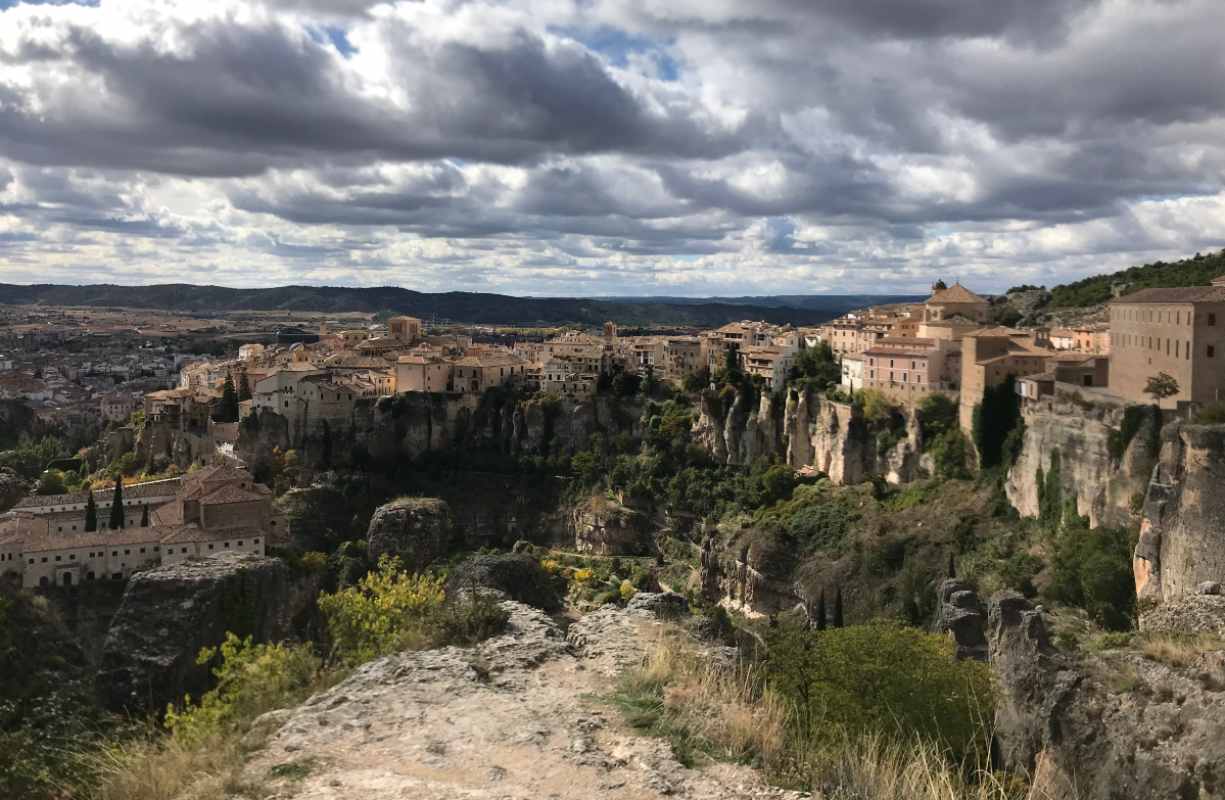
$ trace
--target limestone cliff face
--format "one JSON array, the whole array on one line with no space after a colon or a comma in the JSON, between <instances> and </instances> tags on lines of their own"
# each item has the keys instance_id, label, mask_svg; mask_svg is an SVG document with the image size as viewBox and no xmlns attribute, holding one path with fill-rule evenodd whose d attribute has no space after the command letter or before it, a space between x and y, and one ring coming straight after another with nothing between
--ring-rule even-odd
<instances>
[{"instance_id":1,"label":"limestone cliff face","mask_svg":"<svg viewBox=\"0 0 1225 800\"><path fill-rule=\"evenodd\" d=\"M1038 517L1040 510L1038 476L1050 474L1054 460L1058 459L1059 480L1064 498L1075 498L1078 513L1089 518L1091 526L1107 525L1120 526L1131 524L1138 501L1144 495L1157 454L1152 446L1154 427L1160 425L1155 409L1137 408L1131 412L1138 424L1121 457L1111 453L1111 440L1118 441L1124 424L1125 410L1120 406L1088 402L1064 395L1057 395L1028 406L1023 413L1025 428L1021 451L1008 475L1006 490L1010 502L1023 517Z\"/></svg>"},{"instance_id":2,"label":"limestone cliff face","mask_svg":"<svg viewBox=\"0 0 1225 800\"><path fill-rule=\"evenodd\" d=\"M754 400L732 390L720 395L704 392L694 428L695 440L720 463L746 465L758 458L778 459L794 467L813 466L839 484L855 484L879 473L892 483L910 482L925 472L920 454L922 447L920 427L913 413L895 420L868 421L859 407L834 401L806 390L790 390L781 404L766 393Z\"/></svg>"},{"instance_id":3,"label":"limestone cliff face","mask_svg":"<svg viewBox=\"0 0 1225 800\"><path fill-rule=\"evenodd\" d=\"M624 433L637 438L642 404L636 399L599 397L587 400L523 398L492 392L482 396L413 393L356 402L351 425L337 427L294 438L281 416L265 410L253 424L243 423L237 447L238 454L252 464L268 458L274 449L295 448L306 463L318 469L353 465L363 459L372 464L392 464L415 459L430 452L466 450L508 454L567 456L586 447L592 434L599 431L611 436Z\"/></svg>"},{"instance_id":4,"label":"limestone cliff face","mask_svg":"<svg viewBox=\"0 0 1225 800\"><path fill-rule=\"evenodd\" d=\"M107 708L137 712L163 709L168 702L178 702L188 692L197 697L212 684L208 666L195 663L200 648L218 645L228 630L261 642L281 640L288 634L290 614L288 573L283 561L249 554L228 553L169 565L136 574L129 582L106 636L95 686L100 700Z\"/></svg>"},{"instance_id":5,"label":"limestone cliff face","mask_svg":"<svg viewBox=\"0 0 1225 800\"><path fill-rule=\"evenodd\" d=\"M586 502L582 503L571 512L570 521L575 549L579 552L607 556L637 556L649 554L653 549L649 521L639 512L601 496L594 496Z\"/></svg>"},{"instance_id":6,"label":"limestone cliff face","mask_svg":"<svg viewBox=\"0 0 1225 800\"><path fill-rule=\"evenodd\" d=\"M420 571L449 553L456 540L455 523L449 506L445 501L435 498L400 498L377 508L372 517L368 531L368 551L371 559L376 560L384 554L398 557L407 568L413 571Z\"/></svg>"},{"instance_id":7,"label":"limestone cliff face","mask_svg":"<svg viewBox=\"0 0 1225 800\"><path fill-rule=\"evenodd\" d=\"M1141 520L1141 532L1133 563L1138 596L1166 602L1180 599L1196 593L1198 583L1225 581L1225 476L1225 426L1186 425L1175 422L1162 431L1160 458L1149 485Z\"/></svg>"}]
</instances>

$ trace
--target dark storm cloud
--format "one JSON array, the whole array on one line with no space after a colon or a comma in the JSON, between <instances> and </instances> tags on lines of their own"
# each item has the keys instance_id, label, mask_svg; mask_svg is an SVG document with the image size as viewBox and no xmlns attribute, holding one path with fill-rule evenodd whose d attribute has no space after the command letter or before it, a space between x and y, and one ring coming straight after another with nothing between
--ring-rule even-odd
<instances>
[{"instance_id":1,"label":"dark storm cloud","mask_svg":"<svg viewBox=\"0 0 1225 800\"><path fill-rule=\"evenodd\" d=\"M276 25L256 27L208 23L181 32L190 44L185 53L168 53L149 44L121 48L84 28L72 29L61 51L40 43L20 53L21 58L49 63L62 58L106 88L100 98L93 87L59 90L48 108L13 89L0 86L0 139L10 157L41 164L88 164L190 175L239 176L323 157L356 163L371 160L428 160L447 157L506 163L532 162L550 153L624 152L677 157L717 157L744 147L738 135L707 130L685 109L652 109L613 78L597 58L578 46L548 46L536 35L520 30L501 46L484 48L458 41L412 40L413 31L397 28L407 45L398 55L397 76L411 106L405 110L358 95L340 78L340 57L329 46Z\"/></svg>"}]
</instances>

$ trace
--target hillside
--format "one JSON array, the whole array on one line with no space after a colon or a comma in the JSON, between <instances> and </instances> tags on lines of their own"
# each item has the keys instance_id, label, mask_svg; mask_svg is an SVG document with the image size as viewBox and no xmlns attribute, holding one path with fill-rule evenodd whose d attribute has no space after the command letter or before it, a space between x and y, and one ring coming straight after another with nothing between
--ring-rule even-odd
<instances>
[{"instance_id":1,"label":"hillside","mask_svg":"<svg viewBox=\"0 0 1225 800\"><path fill-rule=\"evenodd\" d=\"M873 302L892 301L895 297L877 298L861 295L806 297L803 303L787 306L770 297L770 302L733 302L646 298L613 300L573 298L534 298L471 292L426 293L395 287L350 288L346 287L298 286L252 289L174 284L143 286L93 285L81 286L0 284L0 303L69 306L119 307L205 313L259 310L281 310L301 312L399 312L424 318L482 324L551 325L571 323L595 326L608 319L626 325L686 325L711 327L746 318L778 323L817 324Z\"/></svg>"},{"instance_id":2,"label":"hillside","mask_svg":"<svg viewBox=\"0 0 1225 800\"><path fill-rule=\"evenodd\" d=\"M1073 308L1090 306L1107 302L1115 296L1115 287L1119 288L1120 293L1126 293L1146 288L1163 287L1180 287L1206 284L1212 279L1225 273L1225 250L1207 255L1197 254L1193 257L1170 263L1160 261L1104 275L1095 276L1071 283L1054 287L1051 291L1050 308Z\"/></svg>"}]
</instances>

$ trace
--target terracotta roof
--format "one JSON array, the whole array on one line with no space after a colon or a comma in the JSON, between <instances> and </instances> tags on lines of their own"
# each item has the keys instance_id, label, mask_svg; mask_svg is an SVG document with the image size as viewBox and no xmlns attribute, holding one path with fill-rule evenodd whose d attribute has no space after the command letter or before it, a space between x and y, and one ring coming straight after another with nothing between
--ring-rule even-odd
<instances>
[{"instance_id":1,"label":"terracotta roof","mask_svg":"<svg viewBox=\"0 0 1225 800\"><path fill-rule=\"evenodd\" d=\"M174 495L179 490L181 478L176 477L128 485L124 485L123 494L125 503L134 500ZM14 508L37 508L56 505L67 505L87 503L88 492L82 492L57 495L29 496L22 499ZM96 503L110 503L113 496L113 486L107 488L93 490Z\"/></svg>"},{"instance_id":2,"label":"terracotta roof","mask_svg":"<svg viewBox=\"0 0 1225 800\"><path fill-rule=\"evenodd\" d=\"M259 529L248 526L240 526L216 529L205 529L193 524L187 524L170 531L160 542L167 544L181 544L203 542L212 542L229 540L263 538L266 534Z\"/></svg>"},{"instance_id":3,"label":"terracotta roof","mask_svg":"<svg viewBox=\"0 0 1225 800\"><path fill-rule=\"evenodd\" d=\"M1225 302L1225 286L1197 286L1193 287L1156 288L1142 289L1114 300L1110 304L1155 303L1184 303L1207 302Z\"/></svg>"},{"instance_id":4,"label":"terracotta roof","mask_svg":"<svg viewBox=\"0 0 1225 800\"><path fill-rule=\"evenodd\" d=\"M1010 338L1020 336L1028 336L1030 332L1003 326L995 326L991 327L984 327L969 334L976 337L1006 337Z\"/></svg>"},{"instance_id":5,"label":"terracotta roof","mask_svg":"<svg viewBox=\"0 0 1225 800\"><path fill-rule=\"evenodd\" d=\"M212 505L259 501L265 499L263 494L230 484L219 488L203 497L198 501L203 505Z\"/></svg>"},{"instance_id":6,"label":"terracotta roof","mask_svg":"<svg viewBox=\"0 0 1225 800\"><path fill-rule=\"evenodd\" d=\"M132 528L79 533L75 532L27 536L23 553L32 553L91 547L106 547L126 545L157 544L168 533L168 528L151 526L143 528Z\"/></svg>"},{"instance_id":7,"label":"terracotta roof","mask_svg":"<svg viewBox=\"0 0 1225 800\"><path fill-rule=\"evenodd\" d=\"M985 304L989 301L967 289L958 282L943 290L937 291L926 302L933 305L948 304Z\"/></svg>"}]
</instances>

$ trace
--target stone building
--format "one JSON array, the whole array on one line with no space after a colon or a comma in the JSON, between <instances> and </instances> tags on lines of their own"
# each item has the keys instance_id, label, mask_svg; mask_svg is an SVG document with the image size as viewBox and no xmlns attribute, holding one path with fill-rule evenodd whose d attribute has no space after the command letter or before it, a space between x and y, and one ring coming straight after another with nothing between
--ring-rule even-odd
<instances>
[{"instance_id":1,"label":"stone building","mask_svg":"<svg viewBox=\"0 0 1225 800\"><path fill-rule=\"evenodd\" d=\"M1225 398L1225 320L1225 277L1214 280L1210 286L1143 289L1115 300L1109 305L1111 358L1110 390L1131 402L1152 402L1144 390L1149 378L1164 372L1174 377L1180 387L1178 393L1161 401L1163 407L1172 408L1181 402L1211 403Z\"/></svg>"},{"instance_id":2,"label":"stone building","mask_svg":"<svg viewBox=\"0 0 1225 800\"><path fill-rule=\"evenodd\" d=\"M955 392L958 386L961 352L955 344L945 340L914 337L886 337L881 339L870 349L860 355L862 362L860 387L877 390L898 401L913 403L934 392Z\"/></svg>"},{"instance_id":3,"label":"stone building","mask_svg":"<svg viewBox=\"0 0 1225 800\"><path fill-rule=\"evenodd\" d=\"M68 586L96 580L122 580L141 569L219 552L245 552L263 555L270 539L278 541L287 533L286 519L273 513L271 490L253 482L247 471L225 466L207 467L176 481L177 489L172 498L152 511L149 526L134 525L120 530L65 530L48 514L39 515L23 508L0 517L0 574L20 581L25 587Z\"/></svg>"}]
</instances>

